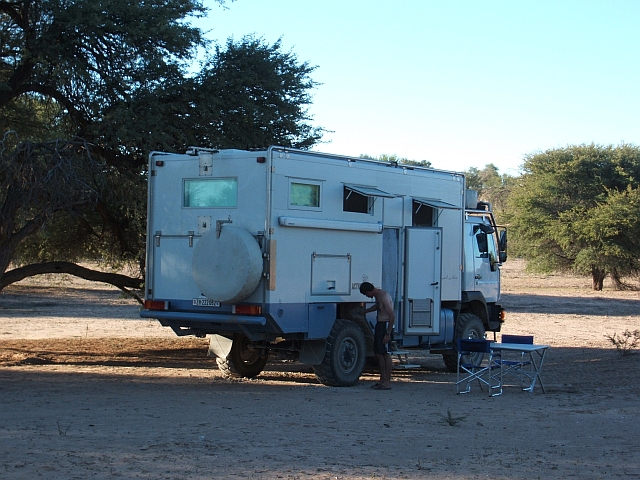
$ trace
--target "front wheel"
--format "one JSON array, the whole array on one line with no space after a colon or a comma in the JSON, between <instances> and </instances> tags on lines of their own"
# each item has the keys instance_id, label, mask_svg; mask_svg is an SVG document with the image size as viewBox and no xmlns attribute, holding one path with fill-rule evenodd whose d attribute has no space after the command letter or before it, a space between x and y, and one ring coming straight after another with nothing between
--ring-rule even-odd
<instances>
[{"instance_id":1,"label":"front wheel","mask_svg":"<svg viewBox=\"0 0 640 480\"><path fill-rule=\"evenodd\" d=\"M457 369L457 358L458 354L457 347L457 338L470 339L485 339L485 329L481 319L477 315L470 313L461 313L457 319L455 328L453 350L443 354L443 360L448 370L455 373ZM472 359L476 362L484 354L476 352L471 355L476 356ZM463 357L463 363L469 363L469 358Z\"/></svg>"},{"instance_id":2,"label":"front wheel","mask_svg":"<svg viewBox=\"0 0 640 480\"><path fill-rule=\"evenodd\" d=\"M239 377L253 378L260 374L264 368L268 360L268 356L253 348L251 343L245 335L237 334L234 337L231 349L228 356L225 358L218 357L216 361L219 368L226 377L241 378Z\"/></svg>"},{"instance_id":3,"label":"front wheel","mask_svg":"<svg viewBox=\"0 0 640 480\"><path fill-rule=\"evenodd\" d=\"M313 366L314 372L321 383L330 386L352 386L356 384L363 371L366 358L366 344L363 330L355 323L349 320L337 319L326 342L325 356L321 364Z\"/></svg>"}]
</instances>

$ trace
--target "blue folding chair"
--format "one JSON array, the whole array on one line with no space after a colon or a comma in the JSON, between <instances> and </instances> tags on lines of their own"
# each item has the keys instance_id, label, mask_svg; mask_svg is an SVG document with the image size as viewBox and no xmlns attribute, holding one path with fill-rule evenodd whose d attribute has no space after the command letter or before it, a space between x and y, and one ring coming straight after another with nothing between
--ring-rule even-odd
<instances>
[{"instance_id":1,"label":"blue folding chair","mask_svg":"<svg viewBox=\"0 0 640 480\"><path fill-rule=\"evenodd\" d=\"M457 362L457 367L456 390L457 394L463 394L471 392L471 382L478 381L481 391L483 384L487 385L491 396L496 396L502 394L502 367L500 362L501 356L499 352L493 352L490 347L491 341L483 339L465 339L459 338L457 342L458 355ZM466 384L466 388L461 390L462 384Z\"/></svg>"},{"instance_id":2,"label":"blue folding chair","mask_svg":"<svg viewBox=\"0 0 640 480\"><path fill-rule=\"evenodd\" d=\"M503 334L501 337L501 343L506 343L527 344L533 344L534 336L530 335L517 335Z\"/></svg>"},{"instance_id":3,"label":"blue folding chair","mask_svg":"<svg viewBox=\"0 0 640 480\"><path fill-rule=\"evenodd\" d=\"M525 352L520 352L520 359L500 359L501 364L504 368L503 372L503 376L513 375L518 377L521 381L527 378L531 378L531 371L532 366L531 361L525 357ZM534 344L534 336L528 335L515 335L503 334L501 337L501 343L524 344ZM524 367L529 367L527 372Z\"/></svg>"}]
</instances>

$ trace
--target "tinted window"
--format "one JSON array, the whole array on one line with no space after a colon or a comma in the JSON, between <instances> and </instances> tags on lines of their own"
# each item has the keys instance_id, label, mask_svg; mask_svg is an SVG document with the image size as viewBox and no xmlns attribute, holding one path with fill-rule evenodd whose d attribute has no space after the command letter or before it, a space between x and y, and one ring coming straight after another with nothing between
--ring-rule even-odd
<instances>
[{"instance_id":1,"label":"tinted window","mask_svg":"<svg viewBox=\"0 0 640 480\"><path fill-rule=\"evenodd\" d=\"M350 189L344 186L343 193L343 210L346 211L360 213L370 213L370 204L369 197L361 194Z\"/></svg>"},{"instance_id":2,"label":"tinted window","mask_svg":"<svg viewBox=\"0 0 640 480\"><path fill-rule=\"evenodd\" d=\"M433 226L433 215L434 209L431 207L423 204L414 200L412 203L412 226Z\"/></svg>"},{"instance_id":3,"label":"tinted window","mask_svg":"<svg viewBox=\"0 0 640 480\"><path fill-rule=\"evenodd\" d=\"M290 187L290 204L294 206L314 207L319 209L320 205L320 184L308 184L295 182L291 182Z\"/></svg>"},{"instance_id":4,"label":"tinted window","mask_svg":"<svg viewBox=\"0 0 640 480\"><path fill-rule=\"evenodd\" d=\"M233 178L221 179L210 179L196 179L184 181L184 207L212 207L216 208L237 206L237 179Z\"/></svg>"}]
</instances>

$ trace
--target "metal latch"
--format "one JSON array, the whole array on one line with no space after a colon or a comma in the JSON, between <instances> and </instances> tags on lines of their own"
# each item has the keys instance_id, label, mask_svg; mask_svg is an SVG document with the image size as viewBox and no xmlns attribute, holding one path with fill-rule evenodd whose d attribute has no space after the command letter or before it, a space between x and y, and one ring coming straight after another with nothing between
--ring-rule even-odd
<instances>
[{"instance_id":1,"label":"metal latch","mask_svg":"<svg viewBox=\"0 0 640 480\"><path fill-rule=\"evenodd\" d=\"M198 226L197 231L199 235L202 235L209 231L211 227L212 218L209 214L209 216L198 216Z\"/></svg>"},{"instance_id":2,"label":"metal latch","mask_svg":"<svg viewBox=\"0 0 640 480\"><path fill-rule=\"evenodd\" d=\"M216 232L217 238L219 238L221 233L222 225L226 223L232 223L230 216L229 216L227 220L216 220Z\"/></svg>"},{"instance_id":3,"label":"metal latch","mask_svg":"<svg viewBox=\"0 0 640 480\"><path fill-rule=\"evenodd\" d=\"M210 152L199 152L199 176L211 176L213 173L212 165L213 167L213 154Z\"/></svg>"}]
</instances>

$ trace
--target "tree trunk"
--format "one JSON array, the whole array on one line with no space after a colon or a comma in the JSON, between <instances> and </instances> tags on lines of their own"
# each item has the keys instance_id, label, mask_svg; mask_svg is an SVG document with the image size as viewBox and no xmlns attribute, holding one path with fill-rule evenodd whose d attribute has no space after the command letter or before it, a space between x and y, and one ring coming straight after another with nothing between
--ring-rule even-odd
<instances>
[{"instance_id":1,"label":"tree trunk","mask_svg":"<svg viewBox=\"0 0 640 480\"><path fill-rule=\"evenodd\" d=\"M603 283L606 276L606 271L593 267L592 270L592 284L593 290L602 291L603 287Z\"/></svg>"},{"instance_id":2,"label":"tree trunk","mask_svg":"<svg viewBox=\"0 0 640 480\"><path fill-rule=\"evenodd\" d=\"M617 268L613 268L610 274L612 281L614 289L620 291L637 290L637 287L631 284L624 282L620 273Z\"/></svg>"},{"instance_id":3,"label":"tree trunk","mask_svg":"<svg viewBox=\"0 0 640 480\"><path fill-rule=\"evenodd\" d=\"M144 286L144 279L136 278L120 274L103 272L86 268L70 262L44 262L46 263L33 264L11 270L6 272L0 276L0 291L2 291L6 286L32 276L43 274L60 273L64 273L76 276L86 280L110 284L133 296L140 303L144 303L138 294L128 289L141 290Z\"/></svg>"},{"instance_id":4,"label":"tree trunk","mask_svg":"<svg viewBox=\"0 0 640 480\"><path fill-rule=\"evenodd\" d=\"M611 273L610 275L612 280L614 289L617 290L624 290L624 284L621 279L621 277L618 271L614 268Z\"/></svg>"}]
</instances>

